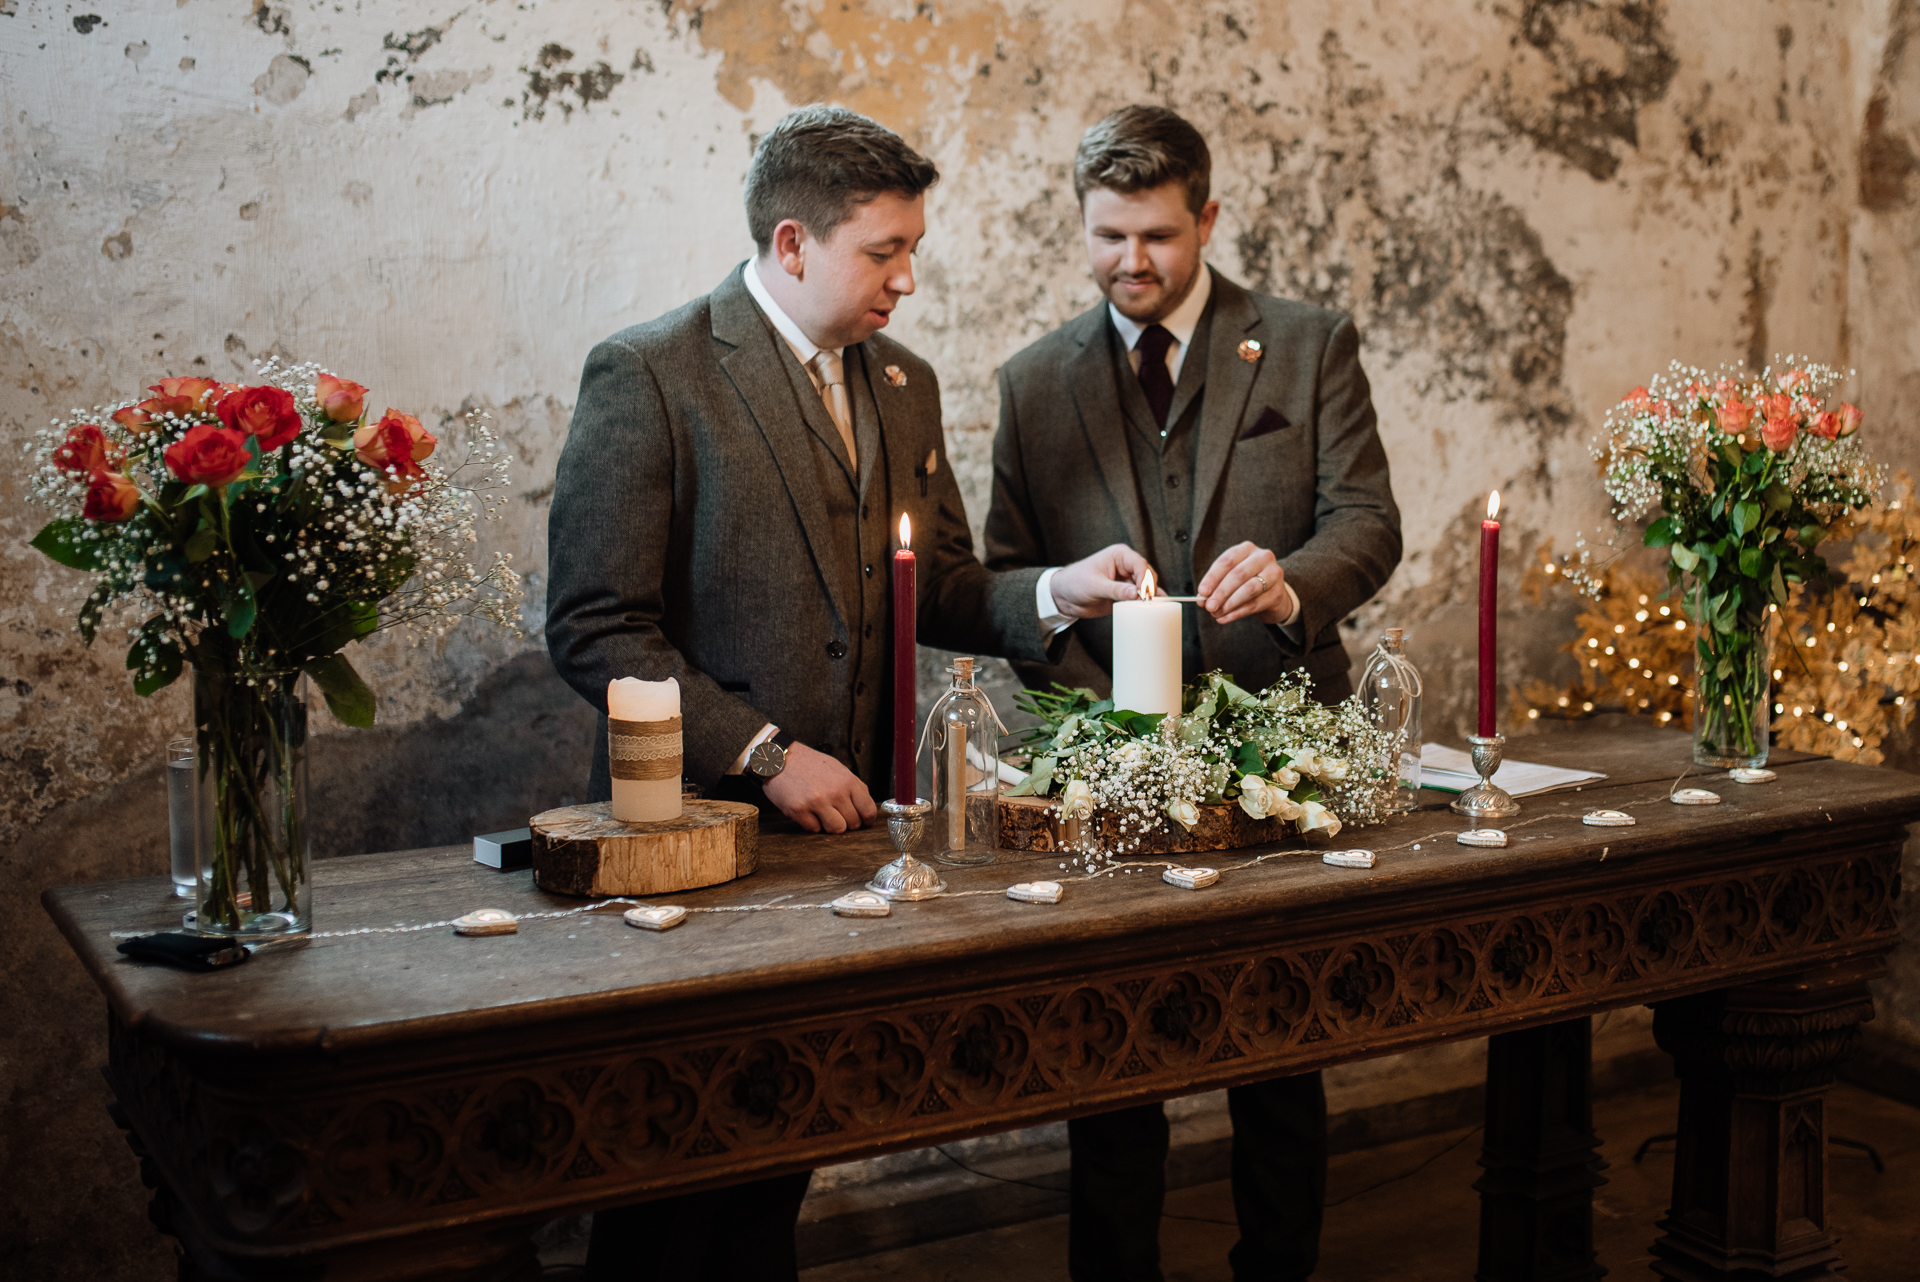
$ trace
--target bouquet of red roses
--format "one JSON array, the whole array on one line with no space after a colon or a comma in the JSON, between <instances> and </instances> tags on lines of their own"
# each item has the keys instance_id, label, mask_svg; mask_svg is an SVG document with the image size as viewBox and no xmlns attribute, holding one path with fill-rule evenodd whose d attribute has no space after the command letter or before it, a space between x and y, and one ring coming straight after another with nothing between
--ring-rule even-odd
<instances>
[{"instance_id":1,"label":"bouquet of red roses","mask_svg":"<svg viewBox=\"0 0 1920 1282\"><path fill-rule=\"evenodd\" d=\"M350 642L391 626L418 625L437 631L466 614L513 626L519 579L502 553L482 567L467 560L476 517L496 518L508 461L479 414L468 415L466 456L450 471L438 465L438 440L414 416L389 409L377 419L367 412L367 388L309 365L286 367L267 361L255 386L165 377L147 399L69 416L42 433L33 497L63 511L31 543L58 562L94 576L76 625L89 645L111 612L127 613L135 691L144 696L170 685L190 662L195 670L199 779L208 788L222 857L255 862L252 892L237 889L246 869L229 867L216 904L202 903L202 929L217 921L241 930L249 905L266 905L270 872L293 916L304 919L292 846L300 845L297 761L304 759L304 707L294 693L300 673L311 676L337 718L352 726L373 724L375 696L341 651Z\"/></svg>"}]
</instances>

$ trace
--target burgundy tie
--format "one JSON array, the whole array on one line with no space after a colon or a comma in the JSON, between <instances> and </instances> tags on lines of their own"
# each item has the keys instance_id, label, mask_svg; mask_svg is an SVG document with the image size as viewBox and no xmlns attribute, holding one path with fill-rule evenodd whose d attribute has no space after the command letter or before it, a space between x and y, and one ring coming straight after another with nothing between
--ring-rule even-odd
<instances>
[{"instance_id":1,"label":"burgundy tie","mask_svg":"<svg viewBox=\"0 0 1920 1282\"><path fill-rule=\"evenodd\" d=\"M1136 349L1140 357L1138 376L1142 390L1151 409L1157 426L1165 433L1168 416L1174 395L1174 384L1167 362L1167 355L1175 340L1169 330L1157 323L1147 327L1137 340Z\"/></svg>"}]
</instances>

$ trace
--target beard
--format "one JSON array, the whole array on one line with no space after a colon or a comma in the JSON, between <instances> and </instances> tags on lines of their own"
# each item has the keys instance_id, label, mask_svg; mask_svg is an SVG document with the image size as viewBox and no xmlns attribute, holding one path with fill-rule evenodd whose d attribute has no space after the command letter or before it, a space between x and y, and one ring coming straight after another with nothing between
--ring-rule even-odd
<instances>
[{"instance_id":1,"label":"beard","mask_svg":"<svg viewBox=\"0 0 1920 1282\"><path fill-rule=\"evenodd\" d=\"M1123 316L1142 325L1157 323L1173 313L1190 294L1204 263L1196 260L1194 269L1184 280L1176 283L1157 273L1147 273L1124 276L1116 275L1109 278L1105 292L1109 301ZM1128 297L1119 289L1122 281L1135 282L1154 281L1160 283L1161 289L1144 295Z\"/></svg>"}]
</instances>

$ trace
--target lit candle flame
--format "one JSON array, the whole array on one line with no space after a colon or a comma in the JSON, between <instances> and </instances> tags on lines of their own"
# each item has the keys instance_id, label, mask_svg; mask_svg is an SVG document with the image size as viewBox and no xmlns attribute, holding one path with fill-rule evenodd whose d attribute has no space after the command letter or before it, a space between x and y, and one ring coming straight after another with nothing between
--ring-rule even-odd
<instances>
[{"instance_id":1,"label":"lit candle flame","mask_svg":"<svg viewBox=\"0 0 1920 1282\"><path fill-rule=\"evenodd\" d=\"M1487 506L1487 519L1491 521L1497 519L1500 506L1500 498L1498 490L1494 490L1490 494Z\"/></svg>"},{"instance_id":2,"label":"lit candle flame","mask_svg":"<svg viewBox=\"0 0 1920 1282\"><path fill-rule=\"evenodd\" d=\"M899 525L899 532L900 544L903 549L910 549L911 539L911 525L909 515L903 511Z\"/></svg>"},{"instance_id":3,"label":"lit candle flame","mask_svg":"<svg viewBox=\"0 0 1920 1282\"><path fill-rule=\"evenodd\" d=\"M1153 572L1150 568L1145 571L1144 576L1139 586L1138 593L1141 600L1151 601L1156 595L1157 582Z\"/></svg>"}]
</instances>

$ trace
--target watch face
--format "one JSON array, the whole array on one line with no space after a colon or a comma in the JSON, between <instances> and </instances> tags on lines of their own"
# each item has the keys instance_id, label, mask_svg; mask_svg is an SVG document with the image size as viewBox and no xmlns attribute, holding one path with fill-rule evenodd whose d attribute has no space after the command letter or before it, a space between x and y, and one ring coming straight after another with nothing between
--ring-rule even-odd
<instances>
[{"instance_id":1,"label":"watch face","mask_svg":"<svg viewBox=\"0 0 1920 1282\"><path fill-rule=\"evenodd\" d=\"M755 746L749 755L748 766L756 774L769 779L777 775L784 769L787 751L778 744L768 741Z\"/></svg>"}]
</instances>

